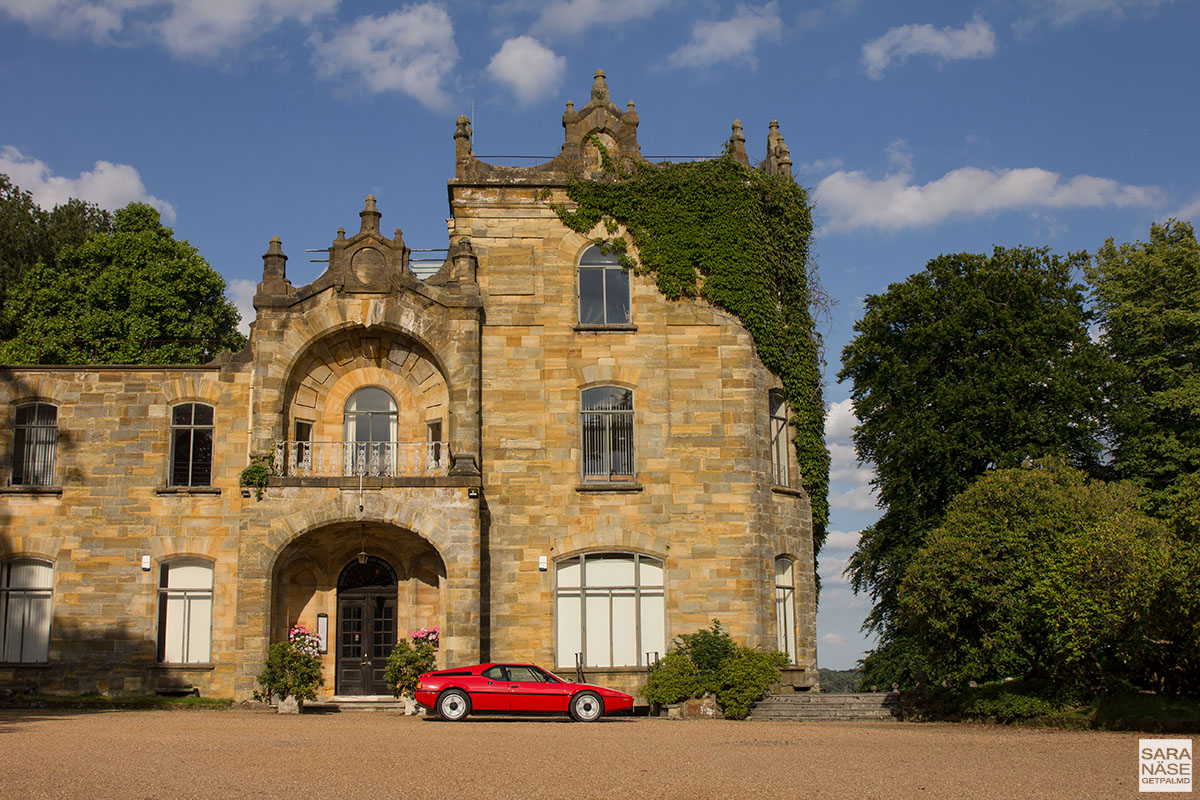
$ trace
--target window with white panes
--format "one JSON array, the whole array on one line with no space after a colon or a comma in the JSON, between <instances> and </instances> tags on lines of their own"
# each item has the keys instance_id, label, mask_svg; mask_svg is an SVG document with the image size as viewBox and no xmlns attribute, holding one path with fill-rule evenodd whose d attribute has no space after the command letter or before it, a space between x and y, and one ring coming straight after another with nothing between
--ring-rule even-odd
<instances>
[{"instance_id":1,"label":"window with white panes","mask_svg":"<svg viewBox=\"0 0 1200 800\"><path fill-rule=\"evenodd\" d=\"M211 656L211 641L213 598L213 567L207 562L191 559L181 559L163 563L160 569L158 617L159 634L158 645L158 660L163 663L209 663Z\"/></svg>"},{"instance_id":2,"label":"window with white panes","mask_svg":"<svg viewBox=\"0 0 1200 800\"><path fill-rule=\"evenodd\" d=\"M664 562L660 559L637 553L585 553L556 563L557 667L574 667L578 655L586 667L643 666L666 654Z\"/></svg>"}]
</instances>

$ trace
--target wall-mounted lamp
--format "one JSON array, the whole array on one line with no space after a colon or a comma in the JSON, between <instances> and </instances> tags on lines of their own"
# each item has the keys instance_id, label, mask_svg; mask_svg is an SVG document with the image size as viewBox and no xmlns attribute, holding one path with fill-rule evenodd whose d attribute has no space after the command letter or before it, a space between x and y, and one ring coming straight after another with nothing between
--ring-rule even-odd
<instances>
[{"instance_id":1,"label":"wall-mounted lamp","mask_svg":"<svg viewBox=\"0 0 1200 800\"><path fill-rule=\"evenodd\" d=\"M363 564L367 563L368 555L365 550L365 525L360 522L360 528L362 535L362 540L359 553L357 555L357 560L359 564Z\"/></svg>"}]
</instances>

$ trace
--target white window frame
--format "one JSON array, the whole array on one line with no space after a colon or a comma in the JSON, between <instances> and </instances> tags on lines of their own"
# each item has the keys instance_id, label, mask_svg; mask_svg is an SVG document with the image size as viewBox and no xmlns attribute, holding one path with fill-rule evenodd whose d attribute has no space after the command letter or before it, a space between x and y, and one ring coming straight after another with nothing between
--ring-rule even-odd
<instances>
[{"instance_id":1,"label":"white window frame","mask_svg":"<svg viewBox=\"0 0 1200 800\"><path fill-rule=\"evenodd\" d=\"M576 667L576 653L581 654L583 667L589 668L643 667L666 652L666 572L664 559L635 552L607 551L576 554L555 563L556 604L556 662L558 669ZM600 580L596 573L589 583L589 563L631 560L633 581L619 584ZM618 615L614 610L614 600L633 601L632 630L619 628ZM578 585L563 584L563 575L574 566L578 571ZM657 583L643 581L644 571L652 577L655 570L661 578ZM632 643L634 658L613 657L620 651L628 652ZM591 649L588 643L606 640L605 647ZM601 625L601 630L589 630L589 616L598 617L591 620L591 626ZM589 609L603 609L602 613L589 615ZM591 652L602 648L602 653Z\"/></svg>"},{"instance_id":2,"label":"white window frame","mask_svg":"<svg viewBox=\"0 0 1200 800\"><path fill-rule=\"evenodd\" d=\"M55 480L58 428L58 406L41 400L16 404L10 484L17 486L53 486ZM53 422L38 421L45 409L52 410ZM23 412L31 413L31 419L21 422Z\"/></svg>"},{"instance_id":3,"label":"white window frame","mask_svg":"<svg viewBox=\"0 0 1200 800\"><path fill-rule=\"evenodd\" d=\"M770 455L771 459L771 477L774 485L786 487L790 487L790 444L789 427L790 413L784 393L779 390L770 390L769 395Z\"/></svg>"},{"instance_id":4,"label":"white window frame","mask_svg":"<svg viewBox=\"0 0 1200 800\"><path fill-rule=\"evenodd\" d=\"M158 629L157 662L167 664L211 664L212 632L214 609L214 564L203 559L177 558L160 563L158 594ZM205 568L208 577L207 586L172 586L171 572L177 568Z\"/></svg>"},{"instance_id":5,"label":"white window frame","mask_svg":"<svg viewBox=\"0 0 1200 800\"><path fill-rule=\"evenodd\" d=\"M48 659L53 603L54 564L46 559L21 557L0 561L0 663L47 663ZM21 567L36 568L22 570L14 580L14 570ZM30 576L40 577L44 580L27 581Z\"/></svg>"},{"instance_id":6,"label":"white window frame","mask_svg":"<svg viewBox=\"0 0 1200 800\"><path fill-rule=\"evenodd\" d=\"M398 405L393 395L381 386L364 386L356 390L348 397L343 410L343 425L345 448L343 468L346 475L353 476L392 477L396 476L398 416ZM386 396L389 406L388 410L359 410L351 407L357 398L368 392L379 392ZM386 440L371 438L359 439L357 422L364 417L368 419L368 437L374 437L374 422L376 417L386 417L388 431Z\"/></svg>"},{"instance_id":7,"label":"white window frame","mask_svg":"<svg viewBox=\"0 0 1200 800\"><path fill-rule=\"evenodd\" d=\"M795 594L794 578L795 574L795 560L785 556L780 556L775 559L775 599L777 630L777 649L787 655L789 663L793 664L797 663Z\"/></svg>"}]
</instances>

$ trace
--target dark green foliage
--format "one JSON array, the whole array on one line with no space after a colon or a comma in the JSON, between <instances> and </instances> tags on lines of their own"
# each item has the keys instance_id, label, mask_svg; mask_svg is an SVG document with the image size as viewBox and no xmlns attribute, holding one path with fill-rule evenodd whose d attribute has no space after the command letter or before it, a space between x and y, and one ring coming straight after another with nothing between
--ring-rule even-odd
<instances>
[{"instance_id":1,"label":"dark green foliage","mask_svg":"<svg viewBox=\"0 0 1200 800\"><path fill-rule=\"evenodd\" d=\"M1171 487L1180 476L1200 471L1200 246L1190 223L1172 220L1163 225L1152 224L1149 241L1116 246L1111 238L1101 247L1088 271L1103 330L1103 341L1119 370L1111 390L1112 456L1117 476L1129 479L1149 488L1155 509L1168 500Z\"/></svg>"},{"instance_id":2,"label":"dark green foliage","mask_svg":"<svg viewBox=\"0 0 1200 800\"><path fill-rule=\"evenodd\" d=\"M406 696L414 698L419 676L434 669L435 663L435 650L427 641L413 642L402 638L394 647L388 658L384 678L385 683L393 688L394 697Z\"/></svg>"},{"instance_id":3,"label":"dark green foliage","mask_svg":"<svg viewBox=\"0 0 1200 800\"><path fill-rule=\"evenodd\" d=\"M861 677L858 669L838 670L819 668L820 688L821 693L839 693L856 692L859 688Z\"/></svg>"},{"instance_id":4,"label":"dark green foliage","mask_svg":"<svg viewBox=\"0 0 1200 800\"><path fill-rule=\"evenodd\" d=\"M61 248L81 245L91 233L111 233L112 216L95 205L72 199L47 212L35 204L30 193L14 186L6 175L0 174L0 313L4 310L9 290L39 261L51 265ZM7 313L0 314L0 339L9 338L19 321L10 319Z\"/></svg>"},{"instance_id":5,"label":"dark green foliage","mask_svg":"<svg viewBox=\"0 0 1200 800\"><path fill-rule=\"evenodd\" d=\"M269 482L269 478L275 474L273 459L266 457L254 457L250 465L243 469L239 475L239 486L253 488L256 500L262 500L265 489Z\"/></svg>"},{"instance_id":6,"label":"dark green foliage","mask_svg":"<svg viewBox=\"0 0 1200 800\"><path fill-rule=\"evenodd\" d=\"M16 325L16 337L0 345L0 363L201 363L224 349L240 349L246 341L236 330L240 315L224 296L225 282L188 242L175 240L172 230L161 224L157 210L136 202L117 212L112 233L93 234L82 245L63 248L53 265L38 261L9 293L8 319Z\"/></svg>"},{"instance_id":7,"label":"dark green foliage","mask_svg":"<svg viewBox=\"0 0 1200 800\"><path fill-rule=\"evenodd\" d=\"M761 362L780 378L792 413L800 472L812 502L815 550L823 545L828 517L828 455L825 445L819 340L810 310L820 293L809 270L809 244L812 230L811 209L806 192L787 175L773 175L741 166L729 155L710 161L654 165L640 163L618 168L595 138L609 179L572 182L567 191L576 209L555 208L565 225L585 235L603 220L621 223L637 250L637 261L625 255L626 243L620 236L610 240L622 255L622 262L639 274L652 274L661 293L671 300L697 296L737 316L753 338ZM611 236L616 225L604 228Z\"/></svg>"},{"instance_id":8,"label":"dark green foliage","mask_svg":"<svg viewBox=\"0 0 1200 800\"><path fill-rule=\"evenodd\" d=\"M928 657L935 675L963 687L969 680L994 681L1006 678L1052 678L1059 686L1093 692L1114 681L1137 680L1163 575L1171 556L1171 539L1159 523L1139 510L1140 496L1132 486L1091 481L1081 472L1061 462L1043 461L1031 467L992 471L951 502L942 525L930 535L909 568L900 590L900 622Z\"/></svg>"},{"instance_id":9,"label":"dark green foliage","mask_svg":"<svg viewBox=\"0 0 1200 800\"><path fill-rule=\"evenodd\" d=\"M276 642L270 646L265 667L258 677L258 683L261 689L254 692L254 697L261 702L268 702L272 695L281 700L293 695L302 700L316 700L316 688L324 684L320 660L317 656L307 651L293 641Z\"/></svg>"},{"instance_id":10,"label":"dark green foliage","mask_svg":"<svg viewBox=\"0 0 1200 800\"><path fill-rule=\"evenodd\" d=\"M877 644L860 663L860 670L859 691L889 690L894 682L903 690L912 689L921 685L927 685L934 674L928 654L921 643L904 628L898 619L882 633Z\"/></svg>"},{"instance_id":11,"label":"dark green foliage","mask_svg":"<svg viewBox=\"0 0 1200 800\"><path fill-rule=\"evenodd\" d=\"M700 688L700 673L691 657L685 652L677 650L669 653L660 660L650 672L646 686L642 694L649 702L663 704L679 703L689 698L704 693Z\"/></svg>"},{"instance_id":12,"label":"dark green foliage","mask_svg":"<svg viewBox=\"0 0 1200 800\"><path fill-rule=\"evenodd\" d=\"M852 398L860 424L854 435L859 460L873 462L882 517L863 532L848 572L855 590L870 592L874 605L868 623L892 642L904 633L890 630L898 608L900 580L928 535L940 522L948 502L988 469L1011 467L1048 454L1061 454L1086 471L1099 471L1100 427L1108 369L1103 353L1089 338L1083 290L1071 276L1086 260L1085 253L1059 257L1039 248L997 248L992 255L960 254L942 256L929 262L925 270L866 299L865 316L855 325L856 337L844 350L840 380L853 380Z\"/></svg>"},{"instance_id":13,"label":"dark green foliage","mask_svg":"<svg viewBox=\"0 0 1200 800\"><path fill-rule=\"evenodd\" d=\"M666 655L650 672L647 685L641 694L651 702L669 704L710 693L714 694L727 719L743 719L749 712L751 705L762 697L768 686L779 681L781 668L788 664L787 655L777 651L763 651L736 644L715 619L711 628L678 637L674 643L676 649Z\"/></svg>"}]
</instances>

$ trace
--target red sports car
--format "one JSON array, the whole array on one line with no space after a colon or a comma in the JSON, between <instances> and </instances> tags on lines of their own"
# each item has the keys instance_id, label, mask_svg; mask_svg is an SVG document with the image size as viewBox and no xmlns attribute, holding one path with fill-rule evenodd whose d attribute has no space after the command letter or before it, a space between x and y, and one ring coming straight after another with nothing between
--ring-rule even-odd
<instances>
[{"instance_id":1,"label":"red sports car","mask_svg":"<svg viewBox=\"0 0 1200 800\"><path fill-rule=\"evenodd\" d=\"M604 715L630 710L634 699L628 694L593 685L566 682L551 673L533 665L486 663L472 666L420 674L415 695L417 702L449 721L458 721L473 713L517 714L522 713L569 713L572 718L580 722L595 721Z\"/></svg>"}]
</instances>

